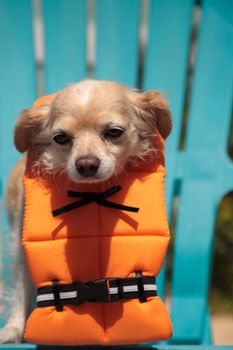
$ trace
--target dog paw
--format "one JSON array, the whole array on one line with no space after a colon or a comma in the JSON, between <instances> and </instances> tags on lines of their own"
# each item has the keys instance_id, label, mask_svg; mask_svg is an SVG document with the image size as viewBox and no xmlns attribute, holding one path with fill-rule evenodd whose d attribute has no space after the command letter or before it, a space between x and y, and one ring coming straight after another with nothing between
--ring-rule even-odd
<instances>
[{"instance_id":1,"label":"dog paw","mask_svg":"<svg viewBox=\"0 0 233 350\"><path fill-rule=\"evenodd\" d=\"M15 327L5 327L1 329L0 330L0 344L13 343L18 343L22 342L23 336L23 334L20 329L19 329Z\"/></svg>"}]
</instances>

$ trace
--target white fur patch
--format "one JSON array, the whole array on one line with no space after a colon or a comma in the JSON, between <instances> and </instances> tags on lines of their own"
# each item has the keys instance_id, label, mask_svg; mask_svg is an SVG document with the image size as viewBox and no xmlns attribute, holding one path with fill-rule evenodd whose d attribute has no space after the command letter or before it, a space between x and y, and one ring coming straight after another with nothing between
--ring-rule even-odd
<instances>
[{"instance_id":1,"label":"white fur patch","mask_svg":"<svg viewBox=\"0 0 233 350\"><path fill-rule=\"evenodd\" d=\"M82 82L77 84L78 91L79 93L80 101L83 106L88 104L89 99L92 91L93 91L93 89L96 84L93 84L93 81L87 80L86 80Z\"/></svg>"}]
</instances>

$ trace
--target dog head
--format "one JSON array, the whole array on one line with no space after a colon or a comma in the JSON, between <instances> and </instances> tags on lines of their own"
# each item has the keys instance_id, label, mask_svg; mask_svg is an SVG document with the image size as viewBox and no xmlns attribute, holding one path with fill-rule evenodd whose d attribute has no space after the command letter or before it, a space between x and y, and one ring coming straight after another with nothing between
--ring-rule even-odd
<instances>
[{"instance_id":1,"label":"dog head","mask_svg":"<svg viewBox=\"0 0 233 350\"><path fill-rule=\"evenodd\" d=\"M171 117L166 100L160 92L152 91L141 93L113 82L103 81L86 80L70 86L56 94L55 98L50 102L45 103L40 106L24 110L20 115L15 130L15 146L21 152L27 151L30 147L34 148L38 156L34 166L38 174L44 173L64 172L72 180L78 182L95 182L104 181L121 172L124 168L125 164L133 159L156 156L156 147L153 141L156 133L160 133L164 139L168 136L171 130Z\"/></svg>"}]
</instances>

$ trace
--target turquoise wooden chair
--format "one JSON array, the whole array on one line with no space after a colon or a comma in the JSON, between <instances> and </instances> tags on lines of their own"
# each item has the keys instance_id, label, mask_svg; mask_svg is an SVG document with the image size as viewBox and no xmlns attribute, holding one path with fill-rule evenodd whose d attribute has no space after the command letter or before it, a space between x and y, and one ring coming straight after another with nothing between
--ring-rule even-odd
<instances>
[{"instance_id":1,"label":"turquoise wooden chair","mask_svg":"<svg viewBox=\"0 0 233 350\"><path fill-rule=\"evenodd\" d=\"M168 96L173 116L173 132L166 145L167 181L166 185L167 197L167 209L170 218L175 196L179 198L179 208L176 222L171 293L174 334L171 344L211 344L211 331L208 307L208 296L216 210L222 197L233 188L233 167L226 150L232 109L233 63L233 2L229 0L204 0L200 3L193 0L151 0L148 4L148 38L145 53L142 55L139 45L139 34L142 2L138 0L95 0L96 49L96 58L92 73L92 78L115 80L132 87L139 86L144 90L155 89L161 90ZM3 195L10 169L18 157L12 143L12 132L17 114L25 107L30 106L37 96L37 86L38 72L35 61L33 45L32 5L30 0L0 0L0 118L1 186ZM83 79L88 75L87 54L87 0L42 0L45 45L44 94L50 93L62 88L72 82ZM181 129L187 95L187 74L193 28L193 16L198 8L200 15L200 24L197 35L194 71L189 97L188 116L185 147L180 151ZM1 271L5 288L7 288L7 267L9 263L7 256L3 256L2 262L4 267ZM159 277L160 294L164 297L166 272L164 268ZM3 223L3 244L7 249L7 226L4 218ZM22 344L21 348L31 349L36 347Z\"/></svg>"}]
</instances>

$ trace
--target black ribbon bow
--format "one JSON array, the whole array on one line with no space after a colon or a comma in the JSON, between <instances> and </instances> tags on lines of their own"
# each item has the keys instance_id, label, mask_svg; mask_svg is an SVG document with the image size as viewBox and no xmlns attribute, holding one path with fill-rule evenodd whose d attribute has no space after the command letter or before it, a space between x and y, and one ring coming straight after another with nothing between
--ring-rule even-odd
<instances>
[{"instance_id":1,"label":"black ribbon bow","mask_svg":"<svg viewBox=\"0 0 233 350\"><path fill-rule=\"evenodd\" d=\"M114 186L103 192L98 193L92 192L83 192L67 191L67 193L69 197L78 198L82 198L82 199L52 211L52 213L54 217L77 208L88 204L92 202L96 202L98 204L102 206L108 207L121 210L133 212L138 212L139 208L124 205L116 203L106 200L107 198L120 191L121 190L121 186Z\"/></svg>"}]
</instances>

